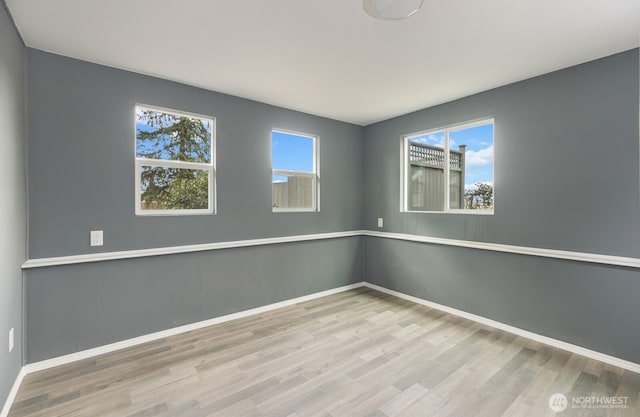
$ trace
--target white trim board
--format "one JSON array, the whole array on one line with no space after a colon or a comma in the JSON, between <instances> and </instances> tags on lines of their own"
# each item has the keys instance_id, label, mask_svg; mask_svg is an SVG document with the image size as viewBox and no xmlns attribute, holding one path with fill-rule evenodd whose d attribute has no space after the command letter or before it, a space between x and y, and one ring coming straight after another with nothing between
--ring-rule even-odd
<instances>
[{"instance_id":1,"label":"white trim board","mask_svg":"<svg viewBox=\"0 0 640 417\"><path fill-rule=\"evenodd\" d=\"M225 249L287 243L360 236L362 231L346 231L339 232L289 236L235 241L231 241L191 245L186 245L146 249L76 255L45 258L28 259L22 266L23 269L29 269L50 266L75 264L103 261L145 257Z\"/></svg>"},{"instance_id":2,"label":"white trim board","mask_svg":"<svg viewBox=\"0 0 640 417\"><path fill-rule=\"evenodd\" d=\"M589 358L638 373L640 373L640 364L632 362L608 355L566 342L531 332L500 322L470 313L426 300L393 290L371 283L365 282L364 286L381 292L450 314L463 318L497 329L554 347Z\"/></svg>"},{"instance_id":3,"label":"white trim board","mask_svg":"<svg viewBox=\"0 0 640 417\"><path fill-rule=\"evenodd\" d=\"M363 235L368 236L407 241L451 246L484 250L509 253L582 262L640 268L640 258L627 257L570 251L518 246L482 242L451 239L409 234L371 231L363 231Z\"/></svg>"},{"instance_id":4,"label":"white trim board","mask_svg":"<svg viewBox=\"0 0 640 417\"><path fill-rule=\"evenodd\" d=\"M122 341L45 360L24 365L23 371L28 374L52 368L58 366L127 348L164 338L222 323L274 310L280 308L315 299L347 291L364 286L364 282L357 283L311 294L263 306L226 315L161 331Z\"/></svg>"},{"instance_id":5,"label":"white trim board","mask_svg":"<svg viewBox=\"0 0 640 417\"><path fill-rule=\"evenodd\" d=\"M19 372L6 400L3 407L0 411L0 417L7 417L9 413L10 409L13 404L20 386L27 372L26 373L25 367L22 367Z\"/></svg>"},{"instance_id":6,"label":"white trim board","mask_svg":"<svg viewBox=\"0 0 640 417\"><path fill-rule=\"evenodd\" d=\"M634 268L640 268L640 258L627 257L570 251L519 246L442 238L419 235L363 230L301 235L201 244L124 251L110 252L43 258L29 259L22 265L22 269L28 269L62 265L66 265L115 260L215 250L256 246L299 242L362 236L383 238L422 243L459 247L515 254L599 264L619 266Z\"/></svg>"}]
</instances>

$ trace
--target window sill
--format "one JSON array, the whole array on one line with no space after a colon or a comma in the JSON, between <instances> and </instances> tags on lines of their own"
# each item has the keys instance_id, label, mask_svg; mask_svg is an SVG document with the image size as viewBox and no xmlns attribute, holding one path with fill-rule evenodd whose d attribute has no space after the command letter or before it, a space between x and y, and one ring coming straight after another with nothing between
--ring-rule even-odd
<instances>
[{"instance_id":1,"label":"window sill","mask_svg":"<svg viewBox=\"0 0 640 417\"><path fill-rule=\"evenodd\" d=\"M274 213L290 213L311 212L316 212L320 211L314 208L310 208L290 209L279 209L273 208L272 211Z\"/></svg>"},{"instance_id":2,"label":"window sill","mask_svg":"<svg viewBox=\"0 0 640 417\"><path fill-rule=\"evenodd\" d=\"M402 213L408 213L431 214L459 214L476 215L485 216L490 215L494 215L494 210L479 210L461 209L459 210L437 211L402 211Z\"/></svg>"}]
</instances>

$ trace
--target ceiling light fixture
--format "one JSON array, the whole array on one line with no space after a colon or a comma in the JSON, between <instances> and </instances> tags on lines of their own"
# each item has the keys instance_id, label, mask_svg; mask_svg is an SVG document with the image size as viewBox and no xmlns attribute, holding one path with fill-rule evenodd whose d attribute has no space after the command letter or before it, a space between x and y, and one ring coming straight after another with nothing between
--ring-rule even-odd
<instances>
[{"instance_id":1,"label":"ceiling light fixture","mask_svg":"<svg viewBox=\"0 0 640 417\"><path fill-rule=\"evenodd\" d=\"M415 14L422 6L424 0L363 0L363 8L372 17L383 20L399 20L407 18Z\"/></svg>"}]
</instances>

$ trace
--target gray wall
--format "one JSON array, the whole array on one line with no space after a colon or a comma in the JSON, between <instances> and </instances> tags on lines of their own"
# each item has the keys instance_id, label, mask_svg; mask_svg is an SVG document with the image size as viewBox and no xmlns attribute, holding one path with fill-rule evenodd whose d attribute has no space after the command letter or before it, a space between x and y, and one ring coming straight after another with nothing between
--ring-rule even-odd
<instances>
[{"instance_id":1,"label":"gray wall","mask_svg":"<svg viewBox=\"0 0 640 417\"><path fill-rule=\"evenodd\" d=\"M29 151L30 257L35 258L123 250L349 230L361 228L360 213L362 160L360 156L363 129L357 126L313 116L163 80L28 49ZM218 215L211 216L136 217L134 211L134 130L133 115L135 103L142 103L217 117L217 165ZM271 150L271 131L273 127L303 132L319 136L321 212L316 213L272 213ZM104 247L94 248L89 247L89 231L104 230Z\"/></svg>"},{"instance_id":2,"label":"gray wall","mask_svg":"<svg viewBox=\"0 0 640 417\"><path fill-rule=\"evenodd\" d=\"M22 365L22 279L21 266L26 257L26 220L25 136L24 87L24 45L2 1L0 5L0 148L0 188L2 192L2 201L0 207L0 408L2 407ZM15 329L15 347L12 353L8 352L8 333L11 327Z\"/></svg>"},{"instance_id":3,"label":"gray wall","mask_svg":"<svg viewBox=\"0 0 640 417\"><path fill-rule=\"evenodd\" d=\"M368 228L375 230L376 217L385 218L385 231L635 257L640 257L640 203L638 127L639 60L637 49L362 128L161 80L28 49L30 248L32 258ZM640 363L640 338L629 330L639 313L640 277L638 270L373 238L353 238L35 269L26 271L27 363L343 285L364 280ZM136 102L212 115L218 122L218 212L216 216L136 217L133 212L133 137L132 108ZM399 213L399 140L403 134L486 117L495 117L495 216ZM272 126L320 135L321 209L320 213L271 214L270 133ZM105 230L105 247L89 248L87 236L92 228Z\"/></svg>"},{"instance_id":4,"label":"gray wall","mask_svg":"<svg viewBox=\"0 0 640 417\"><path fill-rule=\"evenodd\" d=\"M58 256L350 230L361 228L362 127L317 117L167 81L28 49L29 193L30 258ZM33 362L259 306L357 282L362 280L362 253L360 237L322 241L167 256L27 270L25 274L27 330L26 362ZM134 104L141 103L214 116L217 120L217 173L218 215L138 217L134 215ZM271 213L271 131L273 127L319 135L320 169L320 213ZM89 231L104 230L104 247L89 247Z\"/></svg>"},{"instance_id":5,"label":"gray wall","mask_svg":"<svg viewBox=\"0 0 640 417\"><path fill-rule=\"evenodd\" d=\"M363 210L365 227L376 230L376 217L384 217L386 231L466 240L634 257L640 257L639 110L639 58L637 49L507 86L369 126L365 129L366 147L364 176L367 180ZM367 238L365 244L365 277L367 281L636 362L640 362L640 339L632 319L640 316L640 274L637 270L431 245ZM400 213L399 151L401 135L491 116L495 118L495 215Z\"/></svg>"},{"instance_id":6,"label":"gray wall","mask_svg":"<svg viewBox=\"0 0 640 417\"><path fill-rule=\"evenodd\" d=\"M640 220L638 171L638 49L507 86L366 127L365 177L367 181L364 207L365 227L376 229L376 217L384 217L386 231L516 245L640 257ZM435 213L400 213L399 149L400 135L491 116L495 118L495 216L481 216Z\"/></svg>"},{"instance_id":7,"label":"gray wall","mask_svg":"<svg viewBox=\"0 0 640 417\"><path fill-rule=\"evenodd\" d=\"M362 274L362 241L360 237L223 250L37 269L28 271L26 284L28 321L27 332L27 362L32 362L95 347L162 330L346 285L360 281Z\"/></svg>"},{"instance_id":8,"label":"gray wall","mask_svg":"<svg viewBox=\"0 0 640 417\"><path fill-rule=\"evenodd\" d=\"M417 297L485 317L523 329L631 361L640 363L640 343L637 320L640 315L640 274L634 269L470 249L366 237L365 243L365 275L367 281Z\"/></svg>"}]
</instances>

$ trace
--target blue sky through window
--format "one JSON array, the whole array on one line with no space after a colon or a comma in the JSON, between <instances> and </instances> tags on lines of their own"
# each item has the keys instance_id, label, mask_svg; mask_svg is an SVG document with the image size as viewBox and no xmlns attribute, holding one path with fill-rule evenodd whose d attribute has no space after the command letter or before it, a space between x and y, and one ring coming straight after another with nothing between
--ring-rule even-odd
<instances>
[{"instance_id":1,"label":"blue sky through window","mask_svg":"<svg viewBox=\"0 0 640 417\"><path fill-rule=\"evenodd\" d=\"M485 183L493 185L493 162L494 158L493 135L493 124L483 125L450 132L449 136L450 140L450 148L453 150L458 150L460 145L466 145L465 162L465 189L474 188L476 183Z\"/></svg>"},{"instance_id":2,"label":"blue sky through window","mask_svg":"<svg viewBox=\"0 0 640 417\"><path fill-rule=\"evenodd\" d=\"M306 172L313 172L314 145L314 141L312 137L304 136L277 131L272 131L272 168L275 170L288 170Z\"/></svg>"}]
</instances>

